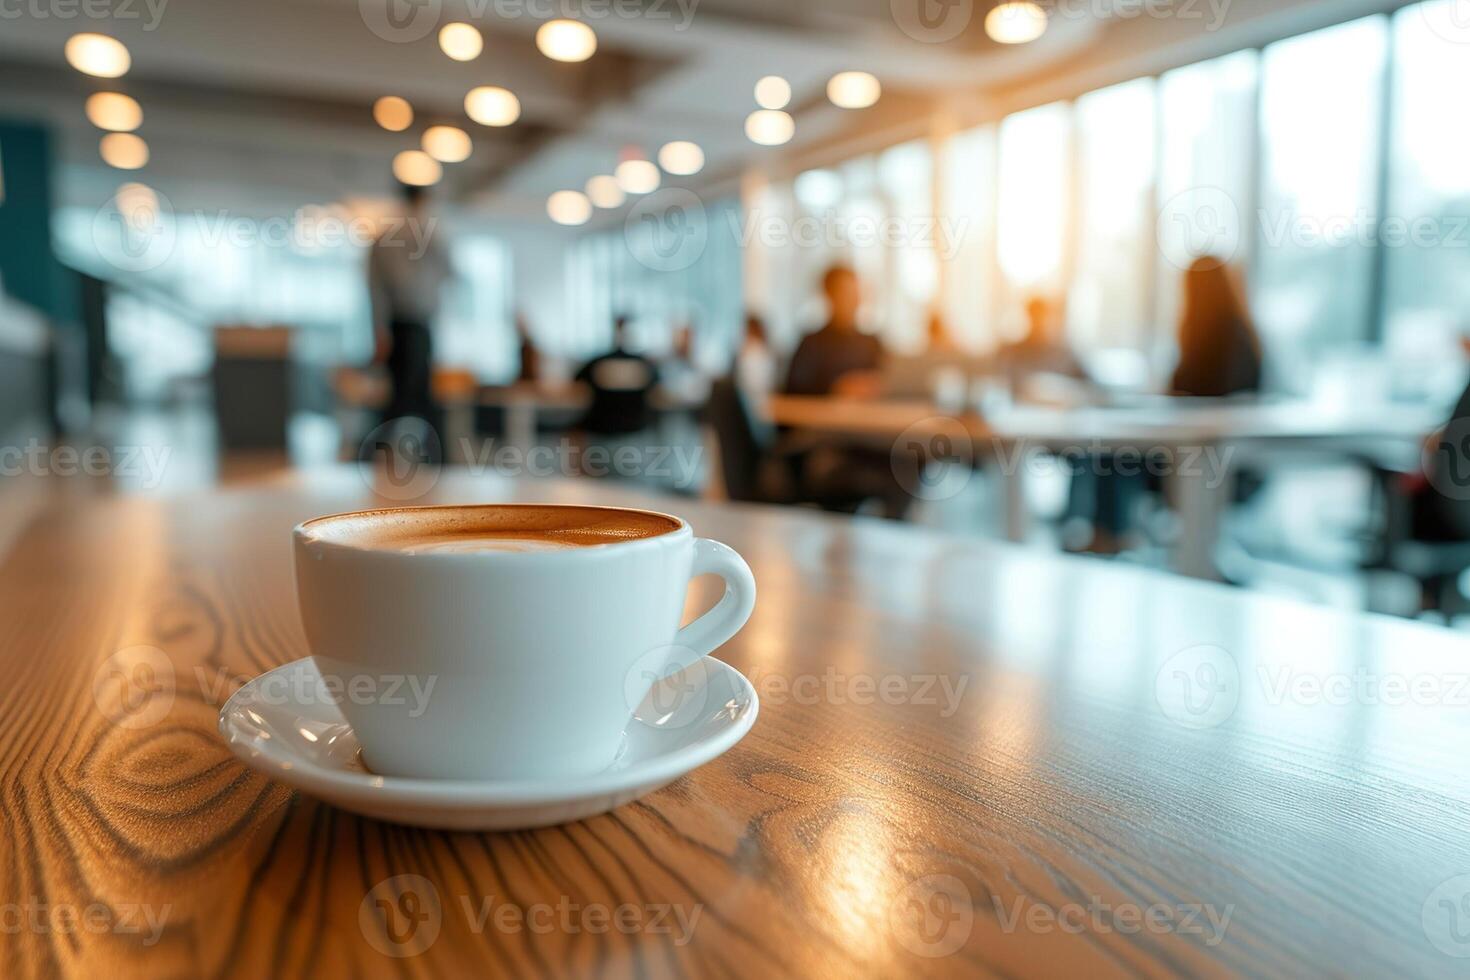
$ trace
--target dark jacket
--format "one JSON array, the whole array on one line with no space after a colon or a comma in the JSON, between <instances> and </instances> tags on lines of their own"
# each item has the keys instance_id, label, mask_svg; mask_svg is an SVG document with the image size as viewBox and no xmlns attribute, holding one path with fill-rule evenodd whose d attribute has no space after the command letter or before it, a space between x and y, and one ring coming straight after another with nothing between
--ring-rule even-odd
<instances>
[{"instance_id":1,"label":"dark jacket","mask_svg":"<svg viewBox=\"0 0 1470 980\"><path fill-rule=\"evenodd\" d=\"M798 346L790 362L784 393L791 395L822 396L829 395L838 379L849 373L875 371L882 365L883 348L877 338L853 329L839 329L829 325L805 337Z\"/></svg>"},{"instance_id":2,"label":"dark jacket","mask_svg":"<svg viewBox=\"0 0 1470 980\"><path fill-rule=\"evenodd\" d=\"M586 363L576 375L576 380L587 384L591 388L592 400L581 422L581 429L595 434L610 435L632 434L647 429L651 420L649 397L658 381L657 367L650 359L618 348Z\"/></svg>"}]
</instances>

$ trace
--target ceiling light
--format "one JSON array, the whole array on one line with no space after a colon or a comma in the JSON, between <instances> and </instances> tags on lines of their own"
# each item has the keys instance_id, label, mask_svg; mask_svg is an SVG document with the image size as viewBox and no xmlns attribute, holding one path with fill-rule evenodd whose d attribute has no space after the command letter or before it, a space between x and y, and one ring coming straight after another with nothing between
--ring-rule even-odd
<instances>
[{"instance_id":1,"label":"ceiling light","mask_svg":"<svg viewBox=\"0 0 1470 980\"><path fill-rule=\"evenodd\" d=\"M592 204L585 195L575 190L562 190L552 194L547 200L547 214L558 224L573 226L583 224L588 221L592 213Z\"/></svg>"},{"instance_id":2,"label":"ceiling light","mask_svg":"<svg viewBox=\"0 0 1470 980\"><path fill-rule=\"evenodd\" d=\"M757 144L769 146L781 145L789 141L794 136L794 121L790 115L783 111L762 109L751 113L745 121L745 131L748 138Z\"/></svg>"},{"instance_id":3,"label":"ceiling light","mask_svg":"<svg viewBox=\"0 0 1470 980\"><path fill-rule=\"evenodd\" d=\"M422 147L430 156L443 163L458 163L468 158L472 151L472 143L467 133L457 127L446 125L436 125L428 128L424 133L422 139Z\"/></svg>"},{"instance_id":4,"label":"ceiling light","mask_svg":"<svg viewBox=\"0 0 1470 980\"><path fill-rule=\"evenodd\" d=\"M149 151L146 142L139 137L130 133L110 133L101 139L99 147L102 159L111 166L119 169L132 170L142 168L149 160Z\"/></svg>"},{"instance_id":5,"label":"ceiling light","mask_svg":"<svg viewBox=\"0 0 1470 980\"><path fill-rule=\"evenodd\" d=\"M541 53L551 59L563 62L581 62L591 57L597 46L597 37L590 27L578 21L563 19L555 19L542 24L536 34L536 44Z\"/></svg>"},{"instance_id":6,"label":"ceiling light","mask_svg":"<svg viewBox=\"0 0 1470 980\"><path fill-rule=\"evenodd\" d=\"M85 112L88 119L100 129L123 132L131 132L141 125L143 117L141 107L136 100L124 94L112 92L97 92L88 97L85 104Z\"/></svg>"},{"instance_id":7,"label":"ceiling light","mask_svg":"<svg viewBox=\"0 0 1470 980\"><path fill-rule=\"evenodd\" d=\"M386 96L378 99L373 105L373 115L376 122L384 129L395 132L403 131L411 125L414 117L412 107L405 99L395 96Z\"/></svg>"},{"instance_id":8,"label":"ceiling light","mask_svg":"<svg viewBox=\"0 0 1470 980\"><path fill-rule=\"evenodd\" d=\"M619 163L615 170L615 178L622 190L629 194L646 194L658 189L661 179L658 169L652 162L644 159L629 159Z\"/></svg>"},{"instance_id":9,"label":"ceiling light","mask_svg":"<svg viewBox=\"0 0 1470 980\"><path fill-rule=\"evenodd\" d=\"M846 71L833 76L828 82L827 93L831 102L840 108L853 109L867 108L877 102L881 94L881 86L877 78L867 72L855 71Z\"/></svg>"},{"instance_id":10,"label":"ceiling light","mask_svg":"<svg viewBox=\"0 0 1470 980\"><path fill-rule=\"evenodd\" d=\"M507 89L495 86L481 86L470 91L465 98L465 109L468 116L474 121L483 125L497 127L509 126L519 118L521 111L521 106L517 97Z\"/></svg>"},{"instance_id":11,"label":"ceiling light","mask_svg":"<svg viewBox=\"0 0 1470 980\"><path fill-rule=\"evenodd\" d=\"M985 29L991 39L1001 44L1022 44L1036 40L1046 31L1048 22L1045 10L1036 2L1003 2L990 11L985 20Z\"/></svg>"},{"instance_id":12,"label":"ceiling light","mask_svg":"<svg viewBox=\"0 0 1470 980\"><path fill-rule=\"evenodd\" d=\"M760 78L755 86L754 93L757 104L763 108L773 110L784 109L790 102L792 95L791 87L788 81L781 76L770 75Z\"/></svg>"},{"instance_id":13,"label":"ceiling light","mask_svg":"<svg viewBox=\"0 0 1470 980\"><path fill-rule=\"evenodd\" d=\"M114 196L114 202L119 214L135 228L143 228L151 225L159 213L159 201L155 192L145 184L130 182L120 186Z\"/></svg>"},{"instance_id":14,"label":"ceiling light","mask_svg":"<svg viewBox=\"0 0 1470 980\"><path fill-rule=\"evenodd\" d=\"M670 174L687 176L698 173L703 167L705 162L704 152L697 144L687 141L674 141L664 145L659 151L658 156L659 165Z\"/></svg>"},{"instance_id":15,"label":"ceiling light","mask_svg":"<svg viewBox=\"0 0 1470 980\"><path fill-rule=\"evenodd\" d=\"M397 154L393 160L392 169L394 176L402 183L417 186L429 186L438 182L443 174L441 164L422 150L407 150Z\"/></svg>"},{"instance_id":16,"label":"ceiling light","mask_svg":"<svg viewBox=\"0 0 1470 980\"><path fill-rule=\"evenodd\" d=\"M440 47L447 56L454 60L464 62L474 60L483 50L483 39L479 31L471 25L459 22L446 24L440 31L438 37Z\"/></svg>"},{"instance_id":17,"label":"ceiling light","mask_svg":"<svg viewBox=\"0 0 1470 980\"><path fill-rule=\"evenodd\" d=\"M588 180L585 187L586 194L592 204L599 208L609 209L618 207L624 203L626 195L615 177L608 175L597 175Z\"/></svg>"},{"instance_id":18,"label":"ceiling light","mask_svg":"<svg viewBox=\"0 0 1470 980\"><path fill-rule=\"evenodd\" d=\"M72 67L86 74L106 78L115 78L123 75L130 69L131 61L127 48L116 39L95 33L79 33L66 40L64 51L65 58Z\"/></svg>"}]
</instances>

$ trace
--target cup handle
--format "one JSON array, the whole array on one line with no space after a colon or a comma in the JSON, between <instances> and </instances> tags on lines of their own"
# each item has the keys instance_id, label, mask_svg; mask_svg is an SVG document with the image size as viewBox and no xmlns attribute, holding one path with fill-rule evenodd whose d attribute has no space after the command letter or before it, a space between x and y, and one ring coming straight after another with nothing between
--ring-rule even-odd
<instances>
[{"instance_id":1,"label":"cup handle","mask_svg":"<svg viewBox=\"0 0 1470 980\"><path fill-rule=\"evenodd\" d=\"M706 574L715 574L723 578L726 586L724 594L713 607L677 632L674 641L678 669L686 668L724 644L742 628L753 611L756 594L755 580L746 562L736 551L719 542L703 538L695 539L691 578Z\"/></svg>"}]
</instances>

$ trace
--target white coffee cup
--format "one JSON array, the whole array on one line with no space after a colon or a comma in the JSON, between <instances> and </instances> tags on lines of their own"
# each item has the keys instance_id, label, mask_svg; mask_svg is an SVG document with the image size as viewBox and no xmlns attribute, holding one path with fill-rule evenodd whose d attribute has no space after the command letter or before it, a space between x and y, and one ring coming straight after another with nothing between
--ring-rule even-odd
<instances>
[{"instance_id":1,"label":"white coffee cup","mask_svg":"<svg viewBox=\"0 0 1470 980\"><path fill-rule=\"evenodd\" d=\"M298 601L308 643L323 676L360 741L364 764L382 775L452 779L548 781L594 774L612 765L635 708L657 679L692 665L727 641L746 623L755 603L755 581L743 558L722 543L696 538L684 520L650 511L546 505L483 505L403 508L334 515L304 522L293 530ZM575 527L635 528L640 535L599 543L520 552L475 546L518 522L543 520ZM714 607L681 629L679 624L692 576L721 575L727 588Z\"/></svg>"}]
</instances>

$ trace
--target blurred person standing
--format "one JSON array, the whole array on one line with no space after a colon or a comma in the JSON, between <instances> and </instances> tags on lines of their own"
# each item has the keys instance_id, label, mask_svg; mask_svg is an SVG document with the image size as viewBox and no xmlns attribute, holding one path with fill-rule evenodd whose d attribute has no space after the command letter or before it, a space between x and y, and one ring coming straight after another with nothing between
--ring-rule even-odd
<instances>
[{"instance_id":1,"label":"blurred person standing","mask_svg":"<svg viewBox=\"0 0 1470 980\"><path fill-rule=\"evenodd\" d=\"M669 396L671 400L681 405L701 405L708 397L711 379L698 362L692 323L684 322L674 328L670 352L662 361L660 372L660 390Z\"/></svg>"},{"instance_id":2,"label":"blurred person standing","mask_svg":"<svg viewBox=\"0 0 1470 980\"><path fill-rule=\"evenodd\" d=\"M386 364L391 384L391 396L385 412L386 419L408 417L419 418L437 430L436 408L432 393L433 343L431 324L439 310L442 287L453 275L447 257L433 233L433 219L427 219L427 196L423 187L400 185L404 207L404 223L393 223L375 240L369 251L367 271L376 340L375 362Z\"/></svg>"},{"instance_id":3,"label":"blurred person standing","mask_svg":"<svg viewBox=\"0 0 1470 980\"><path fill-rule=\"evenodd\" d=\"M861 303L860 281L851 267L839 264L828 268L822 279L822 288L828 307L828 321L819 329L803 338L792 357L784 391L789 395L819 396L840 395L861 397L874 395L879 387L876 373L882 366L884 355L882 344L876 337L859 331L857 319Z\"/></svg>"},{"instance_id":4,"label":"blurred person standing","mask_svg":"<svg viewBox=\"0 0 1470 980\"><path fill-rule=\"evenodd\" d=\"M758 315L748 314L745 319L744 329L740 346L735 355L732 374L738 387L746 397L761 402L775 390L778 376L778 366L776 357L769 345L765 323Z\"/></svg>"},{"instance_id":5,"label":"blurred person standing","mask_svg":"<svg viewBox=\"0 0 1470 980\"><path fill-rule=\"evenodd\" d=\"M1181 396L1220 397L1259 390L1262 382L1263 360L1259 339L1240 294L1223 260L1207 256L1196 260L1184 274L1183 307L1178 332L1179 359L1171 383L1171 393Z\"/></svg>"},{"instance_id":6,"label":"blurred person standing","mask_svg":"<svg viewBox=\"0 0 1470 980\"><path fill-rule=\"evenodd\" d=\"M535 383L540 379L542 373L540 352L536 345L526 318L521 314L516 314L514 325L518 344L518 369L516 381L522 383Z\"/></svg>"}]
</instances>

